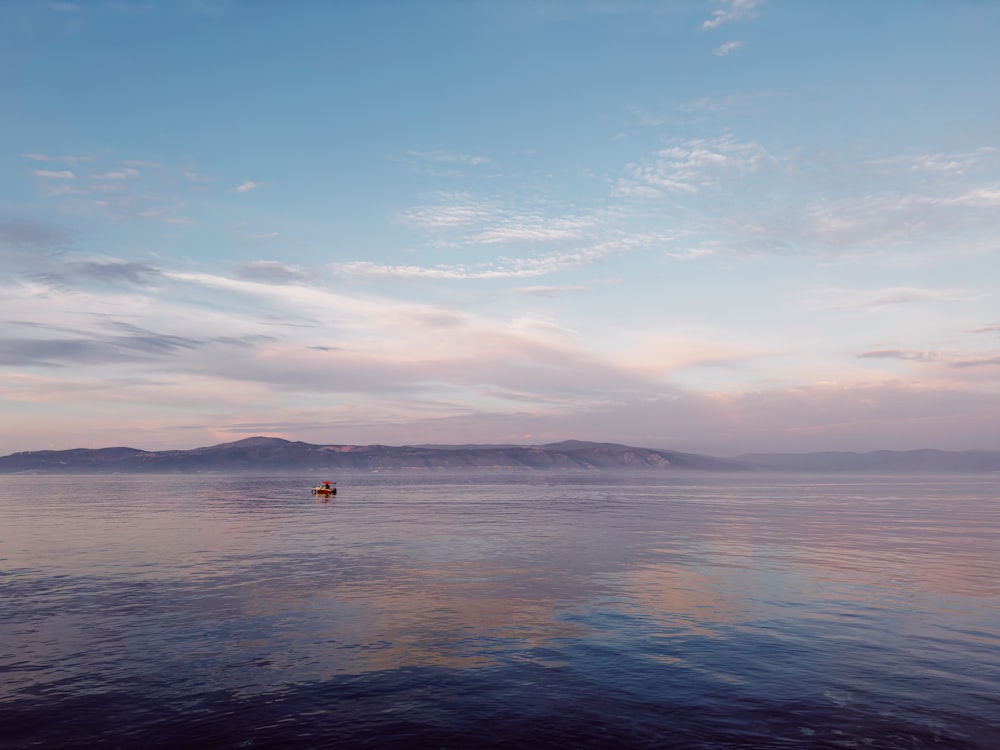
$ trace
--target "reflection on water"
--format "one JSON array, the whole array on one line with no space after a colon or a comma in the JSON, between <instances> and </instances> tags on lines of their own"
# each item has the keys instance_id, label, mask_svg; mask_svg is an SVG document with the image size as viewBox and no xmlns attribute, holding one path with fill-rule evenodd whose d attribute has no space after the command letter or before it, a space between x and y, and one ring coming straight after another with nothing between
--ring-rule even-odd
<instances>
[{"instance_id":1,"label":"reflection on water","mask_svg":"<svg viewBox=\"0 0 1000 750\"><path fill-rule=\"evenodd\" d=\"M0 709L7 720L0 746L407 747L993 747L1000 724L1000 505L996 479L832 479L637 475L340 476L340 495L328 500L311 496L312 478L136 477L0 477Z\"/></svg>"}]
</instances>

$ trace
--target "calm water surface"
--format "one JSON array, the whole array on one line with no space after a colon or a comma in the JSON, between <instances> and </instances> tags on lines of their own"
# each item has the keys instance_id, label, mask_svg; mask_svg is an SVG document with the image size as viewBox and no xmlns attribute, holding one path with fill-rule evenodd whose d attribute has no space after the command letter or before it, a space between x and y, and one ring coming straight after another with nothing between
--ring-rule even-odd
<instances>
[{"instance_id":1,"label":"calm water surface","mask_svg":"<svg viewBox=\"0 0 1000 750\"><path fill-rule=\"evenodd\" d=\"M1000 477L821 478L530 473L514 475L385 475L259 478L206 476L0 477L0 748L1000 748ZM311 497L309 487L325 478L338 479L341 494L326 503Z\"/></svg>"}]
</instances>

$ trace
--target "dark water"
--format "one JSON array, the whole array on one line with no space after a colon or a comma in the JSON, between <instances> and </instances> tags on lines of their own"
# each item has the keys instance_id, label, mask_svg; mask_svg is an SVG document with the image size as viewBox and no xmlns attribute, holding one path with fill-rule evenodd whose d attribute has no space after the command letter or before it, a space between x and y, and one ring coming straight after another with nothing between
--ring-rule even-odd
<instances>
[{"instance_id":1,"label":"dark water","mask_svg":"<svg viewBox=\"0 0 1000 750\"><path fill-rule=\"evenodd\" d=\"M183 477L0 477L0 748L999 748L1000 735L1000 478L799 478L531 474L512 476L417 475L259 478ZM338 479L341 494L327 503L315 500L308 488L325 478Z\"/></svg>"}]
</instances>

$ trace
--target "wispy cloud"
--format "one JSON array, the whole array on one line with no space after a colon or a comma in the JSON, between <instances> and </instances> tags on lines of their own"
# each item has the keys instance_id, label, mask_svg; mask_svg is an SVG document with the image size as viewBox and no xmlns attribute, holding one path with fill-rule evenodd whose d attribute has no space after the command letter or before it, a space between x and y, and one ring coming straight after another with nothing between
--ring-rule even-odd
<instances>
[{"instance_id":1,"label":"wispy cloud","mask_svg":"<svg viewBox=\"0 0 1000 750\"><path fill-rule=\"evenodd\" d=\"M191 179L180 170L169 169L160 163L138 160L122 160L113 166L85 174L69 169L60 170L34 169L35 175L45 180L45 192L49 197L70 202L76 211L105 215L115 220L152 219L175 225L192 224L192 219L184 214L187 205L185 199L177 197L189 188ZM42 154L32 153L22 155L32 161L78 165L96 161L95 157L46 156Z\"/></svg>"},{"instance_id":2,"label":"wispy cloud","mask_svg":"<svg viewBox=\"0 0 1000 750\"><path fill-rule=\"evenodd\" d=\"M71 261L49 270L35 274L32 278L49 286L66 287L78 286L86 282L123 283L140 286L149 286L156 282L161 275L160 270L145 263L115 259L94 259L96 260Z\"/></svg>"},{"instance_id":3,"label":"wispy cloud","mask_svg":"<svg viewBox=\"0 0 1000 750\"><path fill-rule=\"evenodd\" d=\"M434 177L451 178L457 178L470 174L472 170L476 170L480 173L483 166L489 164L492 160L488 157L480 155L440 150L412 150L405 153L402 158L414 172Z\"/></svg>"},{"instance_id":4,"label":"wispy cloud","mask_svg":"<svg viewBox=\"0 0 1000 750\"><path fill-rule=\"evenodd\" d=\"M127 323L113 321L103 324L104 331L82 329L75 331L72 339L49 336L30 338L9 338L2 341L0 362L6 366L25 367L62 367L72 365L94 365L133 362L166 356L180 349L191 349L201 346L203 342L184 337L150 331ZM44 327L34 325L34 329L44 332Z\"/></svg>"},{"instance_id":5,"label":"wispy cloud","mask_svg":"<svg viewBox=\"0 0 1000 750\"><path fill-rule=\"evenodd\" d=\"M127 159L120 162L127 166L136 168L161 169L165 168L162 163L143 160Z\"/></svg>"},{"instance_id":6,"label":"wispy cloud","mask_svg":"<svg viewBox=\"0 0 1000 750\"><path fill-rule=\"evenodd\" d=\"M450 164L462 164L475 166L488 163L491 161L488 157L445 151L408 151L407 156L415 160L424 162Z\"/></svg>"},{"instance_id":7,"label":"wispy cloud","mask_svg":"<svg viewBox=\"0 0 1000 750\"><path fill-rule=\"evenodd\" d=\"M57 171L49 170L34 170L33 172L36 176L47 179L64 180L72 180L76 178L76 174L70 170L61 170Z\"/></svg>"},{"instance_id":8,"label":"wispy cloud","mask_svg":"<svg viewBox=\"0 0 1000 750\"><path fill-rule=\"evenodd\" d=\"M1000 356L993 356L995 357L990 357L975 359L965 360L951 363L951 367L962 368L1000 366Z\"/></svg>"},{"instance_id":9,"label":"wispy cloud","mask_svg":"<svg viewBox=\"0 0 1000 750\"><path fill-rule=\"evenodd\" d=\"M833 310L854 308L873 309L905 304L947 302L955 303L972 301L981 298L981 294L973 290L959 289L949 289L941 290L901 287L865 290L829 288L814 290L805 295L807 304L815 309Z\"/></svg>"},{"instance_id":10,"label":"wispy cloud","mask_svg":"<svg viewBox=\"0 0 1000 750\"><path fill-rule=\"evenodd\" d=\"M548 298L553 298L569 292L585 291L587 287L579 285L553 285L545 286L541 285L520 287L513 290L517 293Z\"/></svg>"},{"instance_id":11,"label":"wispy cloud","mask_svg":"<svg viewBox=\"0 0 1000 750\"><path fill-rule=\"evenodd\" d=\"M242 264L236 268L236 273L240 278L264 283L277 284L286 284L307 281L315 278L316 274L301 267L284 264L278 261L268 260L259 260Z\"/></svg>"},{"instance_id":12,"label":"wispy cloud","mask_svg":"<svg viewBox=\"0 0 1000 750\"><path fill-rule=\"evenodd\" d=\"M689 114L699 114L722 115L744 114L750 112L758 112L771 101L786 96L780 91L759 91L757 92L742 92L716 97L703 97L685 102L678 106L679 111Z\"/></svg>"},{"instance_id":13,"label":"wispy cloud","mask_svg":"<svg viewBox=\"0 0 1000 750\"><path fill-rule=\"evenodd\" d=\"M130 167L128 168L114 170L97 174L91 175L91 179L98 180L119 181L137 178L141 173L135 168Z\"/></svg>"},{"instance_id":14,"label":"wispy cloud","mask_svg":"<svg viewBox=\"0 0 1000 750\"><path fill-rule=\"evenodd\" d=\"M714 29L726 23L749 20L756 16L756 8L763 4L765 0L718 0L724 6L713 11L710 19L706 20L701 26L702 29Z\"/></svg>"},{"instance_id":15,"label":"wispy cloud","mask_svg":"<svg viewBox=\"0 0 1000 750\"><path fill-rule=\"evenodd\" d=\"M527 317L489 319L441 305L404 303L308 285L295 278L303 269L265 260L246 267L257 280L165 270L156 290L138 290L156 298L110 295L57 295L32 308L34 317L58 322L53 327L32 326L9 347L0 345L6 364L50 373L0 384L0 393L32 400L81 400L106 408L116 401L183 405L189 421L197 404L226 414L225 424L295 421L292 408L279 406L261 413L259 405L278 392L293 392L300 404L316 398L316 409L302 410L299 417L323 421L325 430L342 423L347 442L418 434L453 443L466 427L493 440L505 440L509 430L632 442L668 447L679 442L718 446L720 440L743 449L808 434L814 446L862 432L878 447L900 444L892 436L901 412L912 422L912 440L938 444L961 423L974 432L963 439L973 442L988 432L969 425L969 414L996 414L997 398L969 390L853 385L723 393L693 393L669 385L665 377L678 368L730 368L759 353L721 342L665 340L627 357L600 350L560 325ZM76 376L83 367L119 367L114 379L98 384ZM920 362L906 349L882 349L868 357ZM987 356L958 359L957 366L986 372L994 361ZM23 308L26 297L0 296L0 312ZM103 259L95 274L116 274L114 259ZM69 311L89 309L75 325L66 327ZM203 296L204 308L191 306Z\"/></svg>"},{"instance_id":16,"label":"wispy cloud","mask_svg":"<svg viewBox=\"0 0 1000 750\"><path fill-rule=\"evenodd\" d=\"M96 158L92 156L54 156L36 153L23 153L22 157L34 161L64 164L75 167L82 162L87 162L92 161Z\"/></svg>"},{"instance_id":17,"label":"wispy cloud","mask_svg":"<svg viewBox=\"0 0 1000 750\"><path fill-rule=\"evenodd\" d=\"M7 220L0 220L0 263L10 263L18 271L27 269L38 270L40 264L44 264L47 257L62 254L70 244L70 235L66 230L54 224L35 221L22 218Z\"/></svg>"},{"instance_id":18,"label":"wispy cloud","mask_svg":"<svg viewBox=\"0 0 1000 750\"><path fill-rule=\"evenodd\" d=\"M288 311L287 337L233 358L198 357L198 367L215 375L271 383L324 393L373 393L384 399L388 391L427 399L445 385L461 389L453 397L464 411L475 406L475 394L486 387L567 397L572 395L605 403L610 392L650 391L654 384L639 375L589 352L576 335L553 323L523 316L510 320L490 320L437 305L400 303L381 299L357 297L299 285L276 285L230 279L208 274L173 273L168 275L178 283L212 288L214 299L222 292L249 297L259 317L271 319L280 308Z\"/></svg>"},{"instance_id":19,"label":"wispy cloud","mask_svg":"<svg viewBox=\"0 0 1000 750\"><path fill-rule=\"evenodd\" d=\"M431 233L437 242L444 245L493 245L523 242L564 242L584 239L601 221L596 215L553 215L549 207L514 206L494 199L463 193L442 193L437 195L436 202L414 207L398 214L396 220L400 223Z\"/></svg>"},{"instance_id":20,"label":"wispy cloud","mask_svg":"<svg viewBox=\"0 0 1000 750\"><path fill-rule=\"evenodd\" d=\"M745 46L746 42L744 41L731 41L715 47L714 54L717 56L725 56Z\"/></svg>"},{"instance_id":21,"label":"wispy cloud","mask_svg":"<svg viewBox=\"0 0 1000 750\"><path fill-rule=\"evenodd\" d=\"M718 138L686 140L656 151L647 159L626 165L623 175L612 179L614 197L651 206L657 201L669 201L672 210L681 205L694 209L687 220L689 227L708 224L728 247L759 253L894 253L906 249L956 246L967 237L985 251L982 238L1000 229L1000 187L996 155L991 147L977 148L961 154L850 159L838 154L805 154L797 150L775 151L753 141L741 141L730 135ZM842 190L842 184L863 183L865 192ZM711 197L711 210L705 208Z\"/></svg>"},{"instance_id":22,"label":"wispy cloud","mask_svg":"<svg viewBox=\"0 0 1000 750\"><path fill-rule=\"evenodd\" d=\"M761 145L754 142L740 142L731 136L725 136L711 140L699 139L688 140L657 152L652 160L639 164L628 165L628 177L620 179L615 191L619 195L635 195L638 190L652 196L667 193L694 193L755 172L763 168L777 163L777 158Z\"/></svg>"},{"instance_id":23,"label":"wispy cloud","mask_svg":"<svg viewBox=\"0 0 1000 750\"><path fill-rule=\"evenodd\" d=\"M916 172L944 173L956 175L966 175L981 169L997 159L998 151L995 147L985 146L966 152L948 154L942 153L900 155L867 160L867 164L876 171L883 173Z\"/></svg>"},{"instance_id":24,"label":"wispy cloud","mask_svg":"<svg viewBox=\"0 0 1000 750\"><path fill-rule=\"evenodd\" d=\"M249 180L247 180L241 184L231 189L238 193L246 193L251 191L259 187L259 183Z\"/></svg>"},{"instance_id":25,"label":"wispy cloud","mask_svg":"<svg viewBox=\"0 0 1000 750\"><path fill-rule=\"evenodd\" d=\"M739 231L745 241L756 247L841 251L871 248L886 251L915 242L939 241L944 236L984 231L989 227L1000 227L1000 189L986 187L970 189L959 193L932 196L923 194L898 195L894 194L872 195L834 200L815 196L812 201L795 206L787 204L778 209L770 208L742 218Z\"/></svg>"},{"instance_id":26,"label":"wispy cloud","mask_svg":"<svg viewBox=\"0 0 1000 750\"><path fill-rule=\"evenodd\" d=\"M473 265L460 264L428 266L384 264L367 261L356 261L332 264L331 268L334 272L350 276L439 280L511 279L536 277L596 263L614 255L625 253L636 248L669 241L669 236L635 234L627 235L593 245L564 252L549 253L537 257L519 258L503 258L495 261Z\"/></svg>"},{"instance_id":27,"label":"wispy cloud","mask_svg":"<svg viewBox=\"0 0 1000 750\"><path fill-rule=\"evenodd\" d=\"M585 236L588 230L593 228L597 222L596 217L549 217L542 215L513 215L505 218L496 224L468 237L469 242L488 244L500 244L516 242L543 242L577 240Z\"/></svg>"},{"instance_id":28,"label":"wispy cloud","mask_svg":"<svg viewBox=\"0 0 1000 750\"><path fill-rule=\"evenodd\" d=\"M689 261L694 261L709 257L720 253L723 249L721 243L709 241L696 246L672 248L665 251L666 256L674 260Z\"/></svg>"},{"instance_id":29,"label":"wispy cloud","mask_svg":"<svg viewBox=\"0 0 1000 750\"><path fill-rule=\"evenodd\" d=\"M398 214L396 218L399 222L427 230L442 230L463 229L481 225L493 219L501 210L499 204L492 200L478 197L465 193L439 193L433 203L413 207Z\"/></svg>"},{"instance_id":30,"label":"wispy cloud","mask_svg":"<svg viewBox=\"0 0 1000 750\"><path fill-rule=\"evenodd\" d=\"M856 356L860 359L896 359L908 361L923 362L930 362L939 360L939 356L937 352L906 350L884 349L882 350L874 350L863 352Z\"/></svg>"},{"instance_id":31,"label":"wispy cloud","mask_svg":"<svg viewBox=\"0 0 1000 750\"><path fill-rule=\"evenodd\" d=\"M542 275L543 272L507 268L471 269L461 265L422 267L424 266L387 264L367 261L350 261L332 265L332 269L335 273L351 276L375 278L386 278L446 280L511 278Z\"/></svg>"},{"instance_id":32,"label":"wispy cloud","mask_svg":"<svg viewBox=\"0 0 1000 750\"><path fill-rule=\"evenodd\" d=\"M633 104L628 106L628 110L637 123L644 127L650 127L652 128L664 126L672 121L670 117L652 112L641 106Z\"/></svg>"},{"instance_id":33,"label":"wispy cloud","mask_svg":"<svg viewBox=\"0 0 1000 750\"><path fill-rule=\"evenodd\" d=\"M192 219L182 213L186 206L185 201L175 201L171 203L162 203L159 205L154 205L135 211L131 217L140 219L162 221L168 224L179 225L185 225L193 223Z\"/></svg>"}]
</instances>

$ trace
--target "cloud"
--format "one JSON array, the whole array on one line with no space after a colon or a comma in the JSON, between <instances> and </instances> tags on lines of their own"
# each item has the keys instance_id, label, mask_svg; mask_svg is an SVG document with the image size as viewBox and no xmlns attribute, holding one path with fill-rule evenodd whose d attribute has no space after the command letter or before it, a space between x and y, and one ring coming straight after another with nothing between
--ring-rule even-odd
<instances>
[{"instance_id":1,"label":"cloud","mask_svg":"<svg viewBox=\"0 0 1000 750\"><path fill-rule=\"evenodd\" d=\"M53 156L36 153L23 153L22 157L30 160L44 162L61 163L76 167L81 162L86 162L93 161L95 157L91 156Z\"/></svg>"},{"instance_id":2,"label":"cloud","mask_svg":"<svg viewBox=\"0 0 1000 750\"><path fill-rule=\"evenodd\" d=\"M323 439L350 442L524 442L527 435L535 443L577 438L721 455L772 451L913 449L931 446L947 449L968 449L996 444L996 421L1000 416L1000 395L967 389L936 389L898 383L882 384L861 383L846 385L824 384L784 390L775 389L723 394L709 394L665 388L659 394L614 398L602 403L576 403L560 408L523 408L507 411L461 409L452 414L408 414L403 418L367 419L355 413L341 414L335 423L316 415L303 415L294 432L308 431L310 421ZM507 392L530 405L534 392L514 389Z\"/></svg>"},{"instance_id":3,"label":"cloud","mask_svg":"<svg viewBox=\"0 0 1000 750\"><path fill-rule=\"evenodd\" d=\"M349 276L376 278L388 278L446 280L504 278L540 275L540 273L511 269L484 269L474 270L461 265L428 267L409 265L386 264L367 261L351 261L333 264L331 268L337 273Z\"/></svg>"},{"instance_id":4,"label":"cloud","mask_svg":"<svg viewBox=\"0 0 1000 750\"><path fill-rule=\"evenodd\" d=\"M774 151L762 144L728 135L675 142L642 160L627 164L618 178L610 178L611 196L631 203L632 208L651 212L658 202L689 230L713 234L715 243L736 252L768 254L869 252L883 255L907 251L938 255L944 248L965 246L969 252L990 250L992 237L1000 228L1000 184L996 180L996 153L992 147L975 148L960 154L859 159L838 153L818 154L794 150ZM864 192L843 188L856 182L866 185ZM709 101L698 104L699 110L708 111L717 104Z\"/></svg>"},{"instance_id":5,"label":"cloud","mask_svg":"<svg viewBox=\"0 0 1000 750\"><path fill-rule=\"evenodd\" d=\"M104 283L125 283L138 286L150 286L161 276L160 270L147 264L129 261L111 260L109 261L84 261L67 263L56 270L36 274L32 278L49 286L58 286L77 285L82 281L96 281Z\"/></svg>"},{"instance_id":6,"label":"cloud","mask_svg":"<svg viewBox=\"0 0 1000 750\"><path fill-rule=\"evenodd\" d=\"M745 41L730 41L719 46L715 49L713 54L717 56L725 56L741 48L745 45Z\"/></svg>"},{"instance_id":7,"label":"cloud","mask_svg":"<svg viewBox=\"0 0 1000 750\"><path fill-rule=\"evenodd\" d=\"M127 166L137 168L160 169L164 169L164 165L161 163L142 160L126 159L121 162Z\"/></svg>"},{"instance_id":8,"label":"cloud","mask_svg":"<svg viewBox=\"0 0 1000 750\"><path fill-rule=\"evenodd\" d=\"M956 195L939 197L918 197L914 199L915 203L933 207L938 206L951 206L977 208L995 208L1000 207L1000 186L991 186L972 189Z\"/></svg>"},{"instance_id":9,"label":"cloud","mask_svg":"<svg viewBox=\"0 0 1000 750\"><path fill-rule=\"evenodd\" d=\"M1000 366L1000 356L993 356L995 357L981 358L954 362L949 366L959 368L965 368L985 366Z\"/></svg>"},{"instance_id":10,"label":"cloud","mask_svg":"<svg viewBox=\"0 0 1000 750\"><path fill-rule=\"evenodd\" d=\"M579 285L570 285L533 286L521 287L514 289L515 293L549 298L553 298L568 292L585 291L587 287Z\"/></svg>"},{"instance_id":11,"label":"cloud","mask_svg":"<svg viewBox=\"0 0 1000 750\"><path fill-rule=\"evenodd\" d=\"M132 358L108 351L104 346L89 341L50 339L0 339L0 365L7 367L52 367L65 366L72 363L83 364L105 363Z\"/></svg>"},{"instance_id":12,"label":"cloud","mask_svg":"<svg viewBox=\"0 0 1000 750\"><path fill-rule=\"evenodd\" d=\"M941 290L901 287L866 290L829 288L814 290L803 296L806 303L814 309L828 310L856 308L875 309L893 305L932 302L966 302L976 300L982 295L974 290L952 289Z\"/></svg>"},{"instance_id":13,"label":"cloud","mask_svg":"<svg viewBox=\"0 0 1000 750\"><path fill-rule=\"evenodd\" d=\"M331 269L345 275L376 278L384 277L437 280L454 280L520 278L535 277L592 264L611 256L628 252L636 248L668 241L668 236L633 234L611 239L594 245L564 252L551 253L532 258L511 258L470 266L458 264L427 267L411 265L382 264L368 261L356 261L332 264Z\"/></svg>"},{"instance_id":14,"label":"cloud","mask_svg":"<svg viewBox=\"0 0 1000 750\"><path fill-rule=\"evenodd\" d=\"M940 153L930 154L915 154L869 159L866 163L878 173L915 173L924 172L962 176L981 169L996 159L998 151L995 147L985 146L966 152L947 154Z\"/></svg>"},{"instance_id":15,"label":"cloud","mask_svg":"<svg viewBox=\"0 0 1000 750\"><path fill-rule=\"evenodd\" d=\"M99 335L82 331L74 338L32 338L5 339L0 342L0 364L13 367L62 367L81 364L94 365L130 362L168 355L179 349L191 349L200 346L201 342L172 335L156 333L123 323L110 323L111 327L120 333Z\"/></svg>"},{"instance_id":16,"label":"cloud","mask_svg":"<svg viewBox=\"0 0 1000 750\"><path fill-rule=\"evenodd\" d=\"M456 164L462 164L476 166L488 163L491 161L488 157L443 151L409 151L406 155L414 160L433 163Z\"/></svg>"},{"instance_id":17,"label":"cloud","mask_svg":"<svg viewBox=\"0 0 1000 750\"><path fill-rule=\"evenodd\" d=\"M115 170L90 176L93 180L106 180L117 181L138 178L141 174L137 169L129 167L123 169Z\"/></svg>"},{"instance_id":18,"label":"cloud","mask_svg":"<svg viewBox=\"0 0 1000 750\"><path fill-rule=\"evenodd\" d=\"M772 183L760 180L740 198L740 203L724 219L726 228L746 247L766 252L871 250L883 252L938 244L947 239L954 246L965 240L981 245L1000 227L1000 187L989 185L950 189L948 184L938 180L925 183L895 182L860 196L831 198L801 172L801 165L785 160L782 172L760 173L761 176L781 178ZM655 186L659 180L673 179L674 164L646 168L646 174L635 174ZM756 200L768 191L788 197L778 202Z\"/></svg>"},{"instance_id":19,"label":"cloud","mask_svg":"<svg viewBox=\"0 0 1000 750\"><path fill-rule=\"evenodd\" d=\"M456 178L465 176L468 172L468 168L479 168L493 161L488 157L464 153L444 151L428 151L412 150L405 153L403 157L410 167L412 171L434 177Z\"/></svg>"},{"instance_id":20,"label":"cloud","mask_svg":"<svg viewBox=\"0 0 1000 750\"><path fill-rule=\"evenodd\" d=\"M152 219L175 225L191 224L192 220L184 214L187 202L177 194L187 186L180 178L182 171L170 169L159 163L135 160L122 160L119 166L92 172L85 181L77 181L78 173L71 170L35 170L36 175L47 178L45 190L48 196L67 201L78 214L103 214L115 220ZM84 161L94 161L94 157L58 157L39 154L23 154L34 161L76 163ZM150 171L144 173L139 167Z\"/></svg>"},{"instance_id":21,"label":"cloud","mask_svg":"<svg viewBox=\"0 0 1000 750\"><path fill-rule=\"evenodd\" d=\"M671 118L650 112L638 105L633 104L628 106L628 110L635 120L644 127L659 127L668 124L672 122Z\"/></svg>"},{"instance_id":22,"label":"cloud","mask_svg":"<svg viewBox=\"0 0 1000 750\"><path fill-rule=\"evenodd\" d=\"M0 253L14 249L37 251L38 250L50 250L63 247L68 241L69 234L62 229L49 224L36 222L24 219L0 221Z\"/></svg>"},{"instance_id":23,"label":"cloud","mask_svg":"<svg viewBox=\"0 0 1000 750\"><path fill-rule=\"evenodd\" d=\"M150 283L161 275L160 270L143 263L123 261L95 262L91 261L75 264L75 268L82 276L103 281L124 281L138 285L146 285Z\"/></svg>"},{"instance_id":24,"label":"cloud","mask_svg":"<svg viewBox=\"0 0 1000 750\"><path fill-rule=\"evenodd\" d=\"M436 203L420 205L399 213L395 218L398 222L431 234L438 244L446 246L565 242L583 239L603 221L599 215L556 215L547 207L523 207L506 204L498 200L478 197L465 193L438 193Z\"/></svg>"},{"instance_id":25,"label":"cloud","mask_svg":"<svg viewBox=\"0 0 1000 750\"><path fill-rule=\"evenodd\" d=\"M438 193L435 203L413 207L398 214L396 218L402 223L426 230L450 230L477 226L492 219L501 210L498 204L491 200L479 198L463 193Z\"/></svg>"},{"instance_id":26,"label":"cloud","mask_svg":"<svg viewBox=\"0 0 1000 750\"><path fill-rule=\"evenodd\" d=\"M575 334L548 322L527 317L495 321L433 305L404 304L296 285L271 285L204 274L170 273L170 277L179 282L213 288L212 299L219 300L223 293L245 296L255 316L282 325L286 335L274 343L222 358L203 356L186 360L186 371L272 384L280 388L330 394L366 393L377 399L387 390L422 401L450 391L449 398L474 403L478 390L489 385L514 391L606 401L609 393L645 391L655 386L643 376L591 354Z\"/></svg>"},{"instance_id":27,"label":"cloud","mask_svg":"<svg viewBox=\"0 0 1000 750\"><path fill-rule=\"evenodd\" d=\"M70 170L61 170L57 171L49 170L34 170L33 173L37 176L47 179L66 180L71 180L76 178L75 173Z\"/></svg>"},{"instance_id":28,"label":"cloud","mask_svg":"<svg viewBox=\"0 0 1000 750\"><path fill-rule=\"evenodd\" d=\"M550 217L539 215L508 216L491 226L469 236L467 242L483 244L501 244L517 242L541 242L564 241L580 239L598 223L594 217Z\"/></svg>"},{"instance_id":29,"label":"cloud","mask_svg":"<svg viewBox=\"0 0 1000 750\"><path fill-rule=\"evenodd\" d=\"M670 249L665 252L666 256L672 259L684 261L693 261L716 255L724 249L722 245L718 242L706 241L700 245Z\"/></svg>"},{"instance_id":30,"label":"cloud","mask_svg":"<svg viewBox=\"0 0 1000 750\"><path fill-rule=\"evenodd\" d=\"M858 354L857 358L861 359L876 358L896 359L908 361L927 362L939 360L939 355L934 352L906 350L873 350Z\"/></svg>"},{"instance_id":31,"label":"cloud","mask_svg":"<svg viewBox=\"0 0 1000 750\"><path fill-rule=\"evenodd\" d=\"M786 94L776 91L759 91L757 92L737 93L719 97L703 97L683 103L678 106L678 110L687 114L731 115L738 114L758 113L774 99L786 96Z\"/></svg>"},{"instance_id":32,"label":"cloud","mask_svg":"<svg viewBox=\"0 0 1000 750\"><path fill-rule=\"evenodd\" d=\"M251 191L259 187L259 183L252 181L248 180L232 189L236 192L241 193L246 193Z\"/></svg>"},{"instance_id":33,"label":"cloud","mask_svg":"<svg viewBox=\"0 0 1000 750\"><path fill-rule=\"evenodd\" d=\"M277 261L260 260L249 262L236 267L236 273L239 278L270 284L283 284L307 281L314 278L316 275L298 266L290 266Z\"/></svg>"},{"instance_id":34,"label":"cloud","mask_svg":"<svg viewBox=\"0 0 1000 750\"><path fill-rule=\"evenodd\" d=\"M756 17L755 8L763 4L765 0L719 0L725 7L712 11L712 17L701 24L702 29L714 29L726 23L749 20Z\"/></svg>"},{"instance_id":35,"label":"cloud","mask_svg":"<svg viewBox=\"0 0 1000 750\"><path fill-rule=\"evenodd\" d=\"M777 164L778 160L764 147L754 142L739 142L729 135L714 139L692 139L656 152L653 160L628 166L629 177L620 180L615 192L619 195L634 195L637 188L656 196L665 193L694 194L752 174Z\"/></svg>"},{"instance_id":36,"label":"cloud","mask_svg":"<svg viewBox=\"0 0 1000 750\"><path fill-rule=\"evenodd\" d=\"M167 205L155 205L132 212L130 218L144 219L162 221L168 224L179 225L185 225L193 223L192 219L180 213L187 207L183 201L177 201Z\"/></svg>"},{"instance_id":37,"label":"cloud","mask_svg":"<svg viewBox=\"0 0 1000 750\"><path fill-rule=\"evenodd\" d=\"M763 251L836 251L869 249L878 252L886 252L920 244L939 243L946 237L955 245L964 237L981 244L984 233L1000 228L1000 189L990 187L969 189L956 193L940 195L912 194L877 194L836 200L809 196L810 184L802 186L803 199L792 199L776 206L762 206L760 210L729 219L745 245Z\"/></svg>"},{"instance_id":38,"label":"cloud","mask_svg":"<svg viewBox=\"0 0 1000 750\"><path fill-rule=\"evenodd\" d=\"M54 262L71 247L72 234L60 227L23 218L0 221L0 278L16 278L16 274L27 271L36 272L44 269L50 264Z\"/></svg>"},{"instance_id":39,"label":"cloud","mask_svg":"<svg viewBox=\"0 0 1000 750\"><path fill-rule=\"evenodd\" d=\"M26 288L0 296L0 310L7 319L30 308L32 319L22 337L9 336L0 346L6 365L30 369L0 385L0 394L31 400L71 400L78 409L105 408L126 400L137 415L176 410L185 423L240 424L295 423L355 442L484 440L505 441L515 434L578 437L709 452L798 447L865 449L858 436L875 448L977 443L995 429L1000 397L967 389L905 384L831 384L781 390L690 391L672 384L672 374L678 367L731 368L754 354L728 345L658 339L653 347L604 350L563 326L528 316L492 319L438 305L408 303L349 294L346 284L333 289L310 286L294 279L300 269L269 260L250 266L265 281L165 270L157 287L122 293L57 295L42 299ZM916 359L909 349L873 349L870 358ZM99 259L102 268L83 267L97 275L113 275L114 261ZM985 369L992 359L985 355L966 367ZM29 371L33 366L49 374L44 382ZM293 394L295 407L280 405Z\"/></svg>"}]
</instances>

